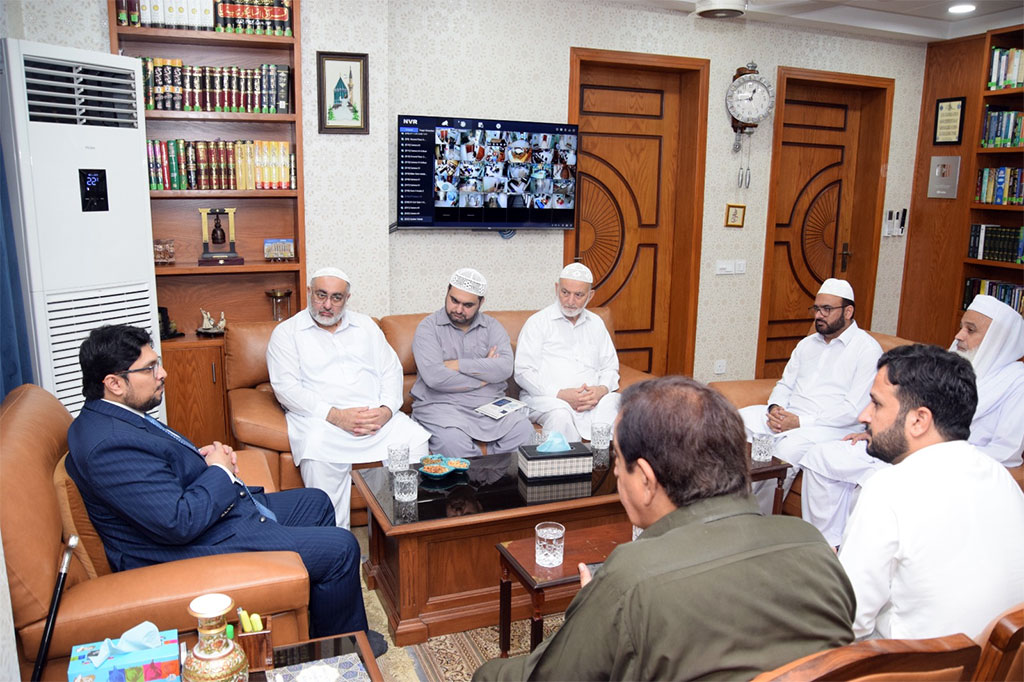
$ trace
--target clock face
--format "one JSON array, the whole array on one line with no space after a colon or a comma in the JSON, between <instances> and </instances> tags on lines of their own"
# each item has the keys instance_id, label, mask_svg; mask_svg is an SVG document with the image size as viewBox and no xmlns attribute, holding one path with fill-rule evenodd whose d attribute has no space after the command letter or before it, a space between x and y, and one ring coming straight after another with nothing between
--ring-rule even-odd
<instances>
[{"instance_id":1,"label":"clock face","mask_svg":"<svg viewBox=\"0 0 1024 682\"><path fill-rule=\"evenodd\" d=\"M773 88L767 80L758 74L745 74L732 81L726 93L726 106L731 116L743 123L755 124L766 118L773 110L775 99Z\"/></svg>"}]
</instances>

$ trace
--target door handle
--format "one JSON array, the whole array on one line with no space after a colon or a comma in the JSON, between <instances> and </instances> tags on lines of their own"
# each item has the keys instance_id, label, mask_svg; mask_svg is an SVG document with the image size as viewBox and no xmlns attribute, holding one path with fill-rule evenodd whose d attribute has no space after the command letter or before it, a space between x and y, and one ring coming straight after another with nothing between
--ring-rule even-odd
<instances>
[{"instance_id":1,"label":"door handle","mask_svg":"<svg viewBox=\"0 0 1024 682\"><path fill-rule=\"evenodd\" d=\"M848 265L848 258L853 255L849 250L849 243L844 241L843 245L843 249L840 253L841 257L841 272L846 272Z\"/></svg>"},{"instance_id":2,"label":"door handle","mask_svg":"<svg viewBox=\"0 0 1024 682\"><path fill-rule=\"evenodd\" d=\"M213 384L216 384L216 367L215 362L211 362L211 372L212 380Z\"/></svg>"}]
</instances>

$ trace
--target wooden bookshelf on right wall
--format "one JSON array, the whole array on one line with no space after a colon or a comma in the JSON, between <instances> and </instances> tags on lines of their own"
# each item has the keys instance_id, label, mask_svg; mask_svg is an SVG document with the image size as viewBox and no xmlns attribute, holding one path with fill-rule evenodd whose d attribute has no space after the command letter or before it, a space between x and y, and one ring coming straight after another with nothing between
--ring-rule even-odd
<instances>
[{"instance_id":1,"label":"wooden bookshelf on right wall","mask_svg":"<svg viewBox=\"0 0 1024 682\"><path fill-rule=\"evenodd\" d=\"M1024 265L1008 252L1018 248L1024 219L1024 206L1020 201L1020 170L1024 164L1024 150L1020 138L1020 117L1011 113L1024 111L1024 88L1015 76L999 76L1000 71L1009 72L1013 59L1007 59L1007 68L993 70L993 54L1024 49L1024 24L963 38L928 44L921 112L897 335L920 342L947 346L958 329L963 310L975 293L1005 294L1016 288L1016 304L1019 310L1020 290L1024 288ZM940 99L964 97L962 141L937 147L932 124ZM927 191L933 156L958 156L962 160L956 198L928 198ZM988 248L980 242L983 224ZM987 289L992 282L998 283L984 292L979 291L983 281ZM992 129L997 121L1004 124L1003 131ZM996 202L1002 177L1001 199Z\"/></svg>"},{"instance_id":2,"label":"wooden bookshelf on right wall","mask_svg":"<svg viewBox=\"0 0 1024 682\"><path fill-rule=\"evenodd\" d=\"M1024 293L1024 264L1019 257L1024 230L1021 175L1024 170L1024 146L1021 139L1024 114L1024 26L989 31L985 37L988 62L982 75L981 112L978 122L978 144L974 151L971 177L975 183L975 193L970 206L969 221L961 238L966 252L961 264L960 282L964 283L964 295L955 311L957 320L975 294L984 293L994 295L1022 310L1021 297Z\"/></svg>"}]
</instances>

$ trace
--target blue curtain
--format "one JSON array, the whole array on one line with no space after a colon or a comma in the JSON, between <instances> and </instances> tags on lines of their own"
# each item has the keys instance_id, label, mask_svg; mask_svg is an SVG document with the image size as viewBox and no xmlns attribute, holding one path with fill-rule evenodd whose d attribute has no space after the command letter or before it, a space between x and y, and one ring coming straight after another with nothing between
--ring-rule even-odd
<instances>
[{"instance_id":1,"label":"blue curtain","mask_svg":"<svg viewBox=\"0 0 1024 682\"><path fill-rule=\"evenodd\" d=\"M8 195L8 183L3 159L4 151L0 141L0 217L2 221L2 231L0 235L0 395L5 396L19 385L33 382L31 358L21 286L17 261L17 253L14 237L14 227Z\"/></svg>"}]
</instances>

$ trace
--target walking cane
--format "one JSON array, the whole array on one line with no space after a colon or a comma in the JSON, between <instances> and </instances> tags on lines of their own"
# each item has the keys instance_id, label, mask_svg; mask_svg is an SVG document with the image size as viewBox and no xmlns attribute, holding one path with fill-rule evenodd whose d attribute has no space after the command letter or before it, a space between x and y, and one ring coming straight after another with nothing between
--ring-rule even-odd
<instances>
[{"instance_id":1,"label":"walking cane","mask_svg":"<svg viewBox=\"0 0 1024 682\"><path fill-rule=\"evenodd\" d=\"M31 679L32 682L39 682L46 662L60 600L66 579L70 561L74 548L78 545L79 539L77 535L71 535L64 550L45 626Z\"/></svg>"}]
</instances>

